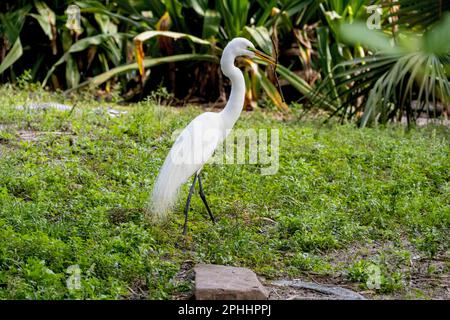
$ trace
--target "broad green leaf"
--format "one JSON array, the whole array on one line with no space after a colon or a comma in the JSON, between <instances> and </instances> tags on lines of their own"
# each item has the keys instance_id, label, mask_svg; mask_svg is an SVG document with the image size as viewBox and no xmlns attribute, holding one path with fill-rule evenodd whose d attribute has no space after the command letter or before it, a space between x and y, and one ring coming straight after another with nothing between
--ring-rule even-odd
<instances>
[{"instance_id":1,"label":"broad green leaf","mask_svg":"<svg viewBox=\"0 0 450 320\"><path fill-rule=\"evenodd\" d=\"M263 12L258 20L256 24L256 26L263 26L267 21L271 15L272 13L272 9L277 7L277 1L275 0L269 0L271 1L263 0L258 0L259 5L263 8L262 9Z\"/></svg>"},{"instance_id":2,"label":"broad green leaf","mask_svg":"<svg viewBox=\"0 0 450 320\"><path fill-rule=\"evenodd\" d=\"M159 36L163 36L172 38L176 40L178 39L185 38L195 43L206 45L210 45L212 44L208 41L189 34L170 31L147 31L142 33L141 33L134 38L134 41L144 42L154 37Z\"/></svg>"},{"instance_id":3,"label":"broad green leaf","mask_svg":"<svg viewBox=\"0 0 450 320\"><path fill-rule=\"evenodd\" d=\"M378 51L382 51L386 53L394 53L398 52L398 48L394 47L391 43L391 39L380 31L372 30L368 29L364 23L355 23L353 24L345 24L340 27L340 35L344 41L353 44L357 44L359 43L368 48L372 50Z\"/></svg>"},{"instance_id":4,"label":"broad green leaf","mask_svg":"<svg viewBox=\"0 0 450 320\"><path fill-rule=\"evenodd\" d=\"M37 20L39 24L44 32L48 37L51 41L53 39L52 28L51 24L49 22L44 16L37 14L30 13L29 15Z\"/></svg>"},{"instance_id":5,"label":"broad green leaf","mask_svg":"<svg viewBox=\"0 0 450 320\"><path fill-rule=\"evenodd\" d=\"M81 13L100 13L123 21L128 24L133 26L139 30L146 30L151 29L146 25L141 23L130 18L120 14L112 12L102 7L99 7L100 3L100 2L96 1L94 2L84 3L84 1L79 1L74 3L79 6L81 9Z\"/></svg>"},{"instance_id":6,"label":"broad green leaf","mask_svg":"<svg viewBox=\"0 0 450 320\"><path fill-rule=\"evenodd\" d=\"M101 33L106 34L113 34L117 33L118 28L116 24L113 23L108 15L96 13L97 14L94 14L95 19L100 27L101 31Z\"/></svg>"},{"instance_id":7,"label":"broad green leaf","mask_svg":"<svg viewBox=\"0 0 450 320\"><path fill-rule=\"evenodd\" d=\"M219 0L215 2L216 4L216 8L219 13L224 20L224 31L228 40L241 35L241 33L247 22L248 15L250 4L248 0Z\"/></svg>"},{"instance_id":8,"label":"broad green leaf","mask_svg":"<svg viewBox=\"0 0 450 320\"><path fill-rule=\"evenodd\" d=\"M34 14L30 14L30 16L34 17L38 22L43 30L50 40L53 40L55 36L54 32L54 28L56 23L56 17L54 12L43 1L34 1L35 5L36 8L39 14L40 15Z\"/></svg>"},{"instance_id":9,"label":"broad green leaf","mask_svg":"<svg viewBox=\"0 0 450 320\"><path fill-rule=\"evenodd\" d=\"M210 42L188 34L169 31L147 31L138 35L134 38L137 63L139 67L139 72L142 78L144 76L145 72L144 57L143 42L157 36L163 36L172 38L176 40L181 38L185 38L195 43L206 45L211 45Z\"/></svg>"},{"instance_id":10,"label":"broad green leaf","mask_svg":"<svg viewBox=\"0 0 450 320\"><path fill-rule=\"evenodd\" d=\"M335 83L334 76L332 70L333 61L330 49L330 45L328 35L329 37L329 31L327 27L317 27L318 50L319 56L319 61L323 75L329 79L329 86L328 90L333 93L334 97L339 105L340 103L338 96L338 90Z\"/></svg>"},{"instance_id":11,"label":"broad green leaf","mask_svg":"<svg viewBox=\"0 0 450 320\"><path fill-rule=\"evenodd\" d=\"M278 91L277 89L270 81L266 76L262 70L258 70L257 75L260 81L262 87L267 95L278 108L282 110L288 110L288 107L284 101L281 95Z\"/></svg>"},{"instance_id":12,"label":"broad green leaf","mask_svg":"<svg viewBox=\"0 0 450 320\"><path fill-rule=\"evenodd\" d=\"M395 27L399 29L404 29L415 30L420 32L427 30L437 22L438 18L442 16L443 13L448 12L450 8L448 0L441 1L419 0L398 0L394 1L382 1L386 11L392 11L389 13L385 14L385 18L388 19L395 17L391 22L384 25L388 29ZM389 10L394 9L396 10Z\"/></svg>"},{"instance_id":13,"label":"broad green leaf","mask_svg":"<svg viewBox=\"0 0 450 320\"><path fill-rule=\"evenodd\" d=\"M35 5L36 8L40 15L46 18L50 24L55 25L56 23L56 17L54 11L50 9L46 3L42 1L34 1Z\"/></svg>"},{"instance_id":14,"label":"broad green leaf","mask_svg":"<svg viewBox=\"0 0 450 320\"><path fill-rule=\"evenodd\" d=\"M313 93L313 90L311 86L303 79L287 68L281 65L277 65L276 71L296 89L303 94L307 96Z\"/></svg>"},{"instance_id":15,"label":"broad green leaf","mask_svg":"<svg viewBox=\"0 0 450 320\"><path fill-rule=\"evenodd\" d=\"M95 45L97 46L101 44L106 40L113 38L119 38L129 36L128 34L119 33L117 34L101 34L90 37L84 38L80 40L73 44L70 48L52 67L47 74L42 84L42 88L45 86L49 78L53 73L56 69L56 67L65 62L68 58L71 53L79 52L84 50L91 46Z\"/></svg>"},{"instance_id":16,"label":"broad green leaf","mask_svg":"<svg viewBox=\"0 0 450 320\"><path fill-rule=\"evenodd\" d=\"M118 39L124 37L129 37L130 35L122 33L117 33L115 34L100 34L82 39L73 44L69 50L70 53L78 52L82 51L89 47L93 45L99 45L103 43L105 41L111 39Z\"/></svg>"},{"instance_id":17,"label":"broad green leaf","mask_svg":"<svg viewBox=\"0 0 450 320\"><path fill-rule=\"evenodd\" d=\"M269 54L272 54L273 49L272 48L272 41L269 32L266 28L262 26L254 28L255 27L250 27L246 26L244 29L251 37L261 49L265 52Z\"/></svg>"},{"instance_id":18,"label":"broad green leaf","mask_svg":"<svg viewBox=\"0 0 450 320\"><path fill-rule=\"evenodd\" d=\"M4 13L0 12L0 32L2 35L2 37L7 39L9 43L15 43L19 36L24 24L26 18L29 12L33 7L29 4L14 11Z\"/></svg>"},{"instance_id":19,"label":"broad green leaf","mask_svg":"<svg viewBox=\"0 0 450 320\"><path fill-rule=\"evenodd\" d=\"M187 0L189 7L193 8L200 16L205 16L208 9L208 0Z\"/></svg>"},{"instance_id":20,"label":"broad green leaf","mask_svg":"<svg viewBox=\"0 0 450 320\"><path fill-rule=\"evenodd\" d=\"M216 56L204 54L181 54L172 56L157 58L148 58L144 59L143 63L145 68L149 68L158 65L166 63L176 62L183 61L208 61L218 63L218 59ZM86 85L97 86L105 82L111 78L115 76L132 70L136 70L139 68L137 62L117 67L110 70L94 77L89 80L82 83L77 87L72 89L76 89Z\"/></svg>"},{"instance_id":21,"label":"broad green leaf","mask_svg":"<svg viewBox=\"0 0 450 320\"><path fill-rule=\"evenodd\" d=\"M11 66L22 56L23 52L23 50L22 45L19 37L16 41L2 62L0 66L0 74L2 74L5 70Z\"/></svg>"},{"instance_id":22,"label":"broad green leaf","mask_svg":"<svg viewBox=\"0 0 450 320\"><path fill-rule=\"evenodd\" d=\"M80 74L75 59L70 55L69 54L66 63L66 80L68 88L72 88L77 86L79 83L80 78Z\"/></svg>"},{"instance_id":23,"label":"broad green leaf","mask_svg":"<svg viewBox=\"0 0 450 320\"><path fill-rule=\"evenodd\" d=\"M109 60L112 64L116 66L120 64L121 64L122 57L122 53L121 49L118 44L117 42L112 39L108 39L104 42L103 42L101 46L109 58Z\"/></svg>"},{"instance_id":24,"label":"broad green leaf","mask_svg":"<svg viewBox=\"0 0 450 320\"><path fill-rule=\"evenodd\" d=\"M311 5L315 2L319 2L320 1L308 0L290 0L292 1L287 1L283 8L281 9L286 12L288 16L292 16L300 13L304 11L307 7Z\"/></svg>"},{"instance_id":25,"label":"broad green leaf","mask_svg":"<svg viewBox=\"0 0 450 320\"><path fill-rule=\"evenodd\" d=\"M446 13L438 24L425 34L424 39L424 48L426 52L438 54L450 54L450 13Z\"/></svg>"},{"instance_id":26,"label":"broad green leaf","mask_svg":"<svg viewBox=\"0 0 450 320\"><path fill-rule=\"evenodd\" d=\"M187 28L184 17L182 13L182 9L183 7L181 3L177 0L164 0L164 3L166 7L166 9L169 13L176 30L187 30Z\"/></svg>"},{"instance_id":27,"label":"broad green leaf","mask_svg":"<svg viewBox=\"0 0 450 320\"><path fill-rule=\"evenodd\" d=\"M211 10L207 10L205 11L203 27L202 36L203 39L209 39L209 38L217 35L219 31L219 29L221 18L217 11Z\"/></svg>"},{"instance_id":28,"label":"broad green leaf","mask_svg":"<svg viewBox=\"0 0 450 320\"><path fill-rule=\"evenodd\" d=\"M336 106L329 102L320 94L315 93L313 88L303 79L287 68L279 64L276 69L277 72L296 89L308 98L320 101L326 108L332 110L336 110Z\"/></svg>"}]
</instances>

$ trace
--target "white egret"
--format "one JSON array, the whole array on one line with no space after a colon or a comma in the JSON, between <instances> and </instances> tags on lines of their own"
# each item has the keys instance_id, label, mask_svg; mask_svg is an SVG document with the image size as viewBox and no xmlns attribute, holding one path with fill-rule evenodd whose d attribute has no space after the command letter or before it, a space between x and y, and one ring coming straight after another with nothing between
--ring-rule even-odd
<instances>
[{"instance_id":1,"label":"white egret","mask_svg":"<svg viewBox=\"0 0 450 320\"><path fill-rule=\"evenodd\" d=\"M150 212L157 218L161 219L166 217L176 200L179 187L194 175L193 183L190 188L184 212L185 218L183 233L186 234L188 214L191 199L197 179L199 186L199 194L214 224L215 219L206 200L200 176L200 172L204 165L213 154L218 145L224 140L238 119L243 108L245 96L245 83L243 74L234 64L236 57L245 56L252 58L256 56L267 62L276 64L272 58L257 50L251 42L244 38L236 38L229 42L223 51L220 63L222 71L231 81L231 93L228 101L224 109L219 113L206 112L198 116L186 126L174 143L158 175L153 191L150 203Z\"/></svg>"}]
</instances>

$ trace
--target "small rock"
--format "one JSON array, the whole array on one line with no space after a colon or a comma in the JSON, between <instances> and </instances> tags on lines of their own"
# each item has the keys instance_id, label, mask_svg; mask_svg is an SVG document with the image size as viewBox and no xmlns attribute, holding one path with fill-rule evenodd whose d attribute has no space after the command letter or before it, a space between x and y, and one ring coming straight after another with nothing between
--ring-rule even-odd
<instances>
[{"instance_id":1,"label":"small rock","mask_svg":"<svg viewBox=\"0 0 450 320\"><path fill-rule=\"evenodd\" d=\"M118 110L108 107L108 114L113 117L115 117L123 114L127 114L127 111L122 111Z\"/></svg>"},{"instance_id":2,"label":"small rock","mask_svg":"<svg viewBox=\"0 0 450 320\"><path fill-rule=\"evenodd\" d=\"M114 109L109 106L108 106L106 110L103 107L95 108L94 111L98 114L104 114L105 112L105 110L107 114L112 117L117 117L121 115L127 114L128 113L127 111L123 111Z\"/></svg>"},{"instance_id":3,"label":"small rock","mask_svg":"<svg viewBox=\"0 0 450 320\"><path fill-rule=\"evenodd\" d=\"M21 130L18 132L21 140L31 142L31 141L35 141L37 138L37 134L35 132L31 131L25 131Z\"/></svg>"},{"instance_id":4,"label":"small rock","mask_svg":"<svg viewBox=\"0 0 450 320\"><path fill-rule=\"evenodd\" d=\"M195 296L197 300L268 300L268 293L258 279L254 272L246 268L234 267L217 265L201 264L194 267L195 275Z\"/></svg>"}]
</instances>

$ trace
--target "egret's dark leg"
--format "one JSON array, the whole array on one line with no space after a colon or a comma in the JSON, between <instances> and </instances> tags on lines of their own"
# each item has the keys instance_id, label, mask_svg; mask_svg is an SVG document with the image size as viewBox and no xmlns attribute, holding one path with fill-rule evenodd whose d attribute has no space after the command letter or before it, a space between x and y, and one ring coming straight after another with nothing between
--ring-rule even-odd
<instances>
[{"instance_id":1,"label":"egret's dark leg","mask_svg":"<svg viewBox=\"0 0 450 320\"><path fill-rule=\"evenodd\" d=\"M200 176L200 174L197 174L198 178L199 188L199 193L202 200L206 208L211 219L213 223L215 223L215 219L212 213L208 204L204 193L202 184Z\"/></svg>"},{"instance_id":2,"label":"egret's dark leg","mask_svg":"<svg viewBox=\"0 0 450 320\"><path fill-rule=\"evenodd\" d=\"M193 183L192 184L190 188L188 196L184 213L185 217L185 220L183 230L183 234L184 236L187 232L188 213L190 205L191 198L194 190L195 189L195 185L197 178L197 173L194 177Z\"/></svg>"}]
</instances>

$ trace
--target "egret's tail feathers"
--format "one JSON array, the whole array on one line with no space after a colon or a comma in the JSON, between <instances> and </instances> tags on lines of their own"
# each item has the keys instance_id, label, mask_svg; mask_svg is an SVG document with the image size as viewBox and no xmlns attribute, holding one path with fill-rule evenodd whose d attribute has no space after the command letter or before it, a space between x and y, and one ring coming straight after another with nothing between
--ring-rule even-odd
<instances>
[{"instance_id":1,"label":"egret's tail feathers","mask_svg":"<svg viewBox=\"0 0 450 320\"><path fill-rule=\"evenodd\" d=\"M164 220L173 206L176 201L179 187L183 183L176 183L173 176L174 175L171 169L174 166L166 158L166 160L158 175L156 182L154 186L150 203L150 211L156 220Z\"/></svg>"},{"instance_id":2,"label":"egret's tail feathers","mask_svg":"<svg viewBox=\"0 0 450 320\"><path fill-rule=\"evenodd\" d=\"M177 164L173 162L169 154L160 171L153 189L152 196L150 202L150 212L155 220L160 221L165 219L175 204L178 197L178 191L181 185L185 183L196 171L194 167L189 165Z\"/></svg>"}]
</instances>

